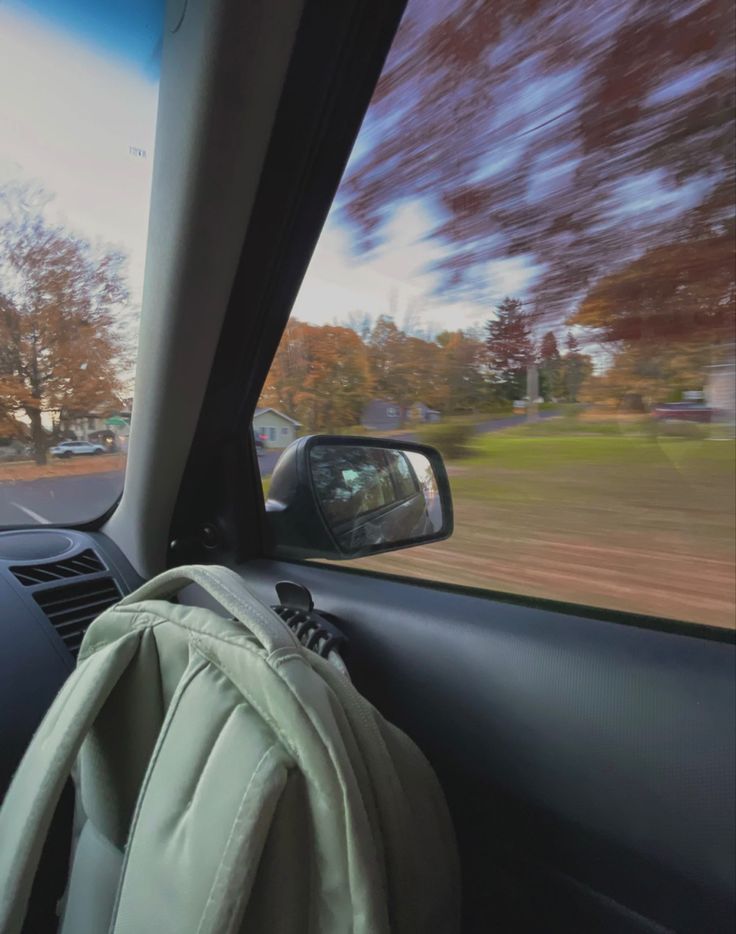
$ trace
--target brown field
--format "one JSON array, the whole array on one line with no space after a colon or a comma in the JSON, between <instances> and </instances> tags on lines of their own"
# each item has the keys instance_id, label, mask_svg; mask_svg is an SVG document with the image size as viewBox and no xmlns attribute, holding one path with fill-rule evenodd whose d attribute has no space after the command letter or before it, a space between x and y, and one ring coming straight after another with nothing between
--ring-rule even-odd
<instances>
[{"instance_id":1,"label":"brown field","mask_svg":"<svg viewBox=\"0 0 736 934\"><path fill-rule=\"evenodd\" d=\"M448 541L353 562L356 567L425 579L646 614L731 628L735 626L736 550L734 539L734 447L731 441L656 440L612 430L607 434L563 434L546 427L510 430L484 438L471 459L449 465L455 508L455 533Z\"/></svg>"}]
</instances>

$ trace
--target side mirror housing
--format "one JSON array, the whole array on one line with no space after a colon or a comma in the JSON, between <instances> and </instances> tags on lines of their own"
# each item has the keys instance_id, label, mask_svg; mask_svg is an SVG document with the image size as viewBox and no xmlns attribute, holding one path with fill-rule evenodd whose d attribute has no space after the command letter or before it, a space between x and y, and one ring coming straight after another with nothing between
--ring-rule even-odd
<instances>
[{"instance_id":1,"label":"side mirror housing","mask_svg":"<svg viewBox=\"0 0 736 934\"><path fill-rule=\"evenodd\" d=\"M273 553L276 557L346 559L375 554L441 540L450 536L453 529L453 514L450 487L442 457L433 447L391 439L343 436L314 435L297 439L283 452L274 469L266 504L266 520Z\"/></svg>"}]
</instances>

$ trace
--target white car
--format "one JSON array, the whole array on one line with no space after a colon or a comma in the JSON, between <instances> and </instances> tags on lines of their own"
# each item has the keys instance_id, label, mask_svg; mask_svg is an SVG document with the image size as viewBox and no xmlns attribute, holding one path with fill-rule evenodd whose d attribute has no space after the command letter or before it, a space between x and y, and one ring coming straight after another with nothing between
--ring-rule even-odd
<instances>
[{"instance_id":1,"label":"white car","mask_svg":"<svg viewBox=\"0 0 736 934\"><path fill-rule=\"evenodd\" d=\"M105 452L106 449L102 445L86 441L63 441L51 448L50 452L53 456L66 458L76 455L97 455Z\"/></svg>"}]
</instances>

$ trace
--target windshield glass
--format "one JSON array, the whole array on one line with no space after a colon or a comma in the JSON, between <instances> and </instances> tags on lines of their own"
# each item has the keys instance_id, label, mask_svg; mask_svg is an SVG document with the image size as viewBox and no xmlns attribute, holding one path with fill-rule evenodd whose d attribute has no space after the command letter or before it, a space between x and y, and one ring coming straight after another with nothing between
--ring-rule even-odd
<instances>
[{"instance_id":1,"label":"windshield glass","mask_svg":"<svg viewBox=\"0 0 736 934\"><path fill-rule=\"evenodd\" d=\"M122 491L132 401L138 313L141 302L157 102L164 0L27 0L23 2L0 3L0 364L0 526L88 521L106 512Z\"/></svg>"}]
</instances>

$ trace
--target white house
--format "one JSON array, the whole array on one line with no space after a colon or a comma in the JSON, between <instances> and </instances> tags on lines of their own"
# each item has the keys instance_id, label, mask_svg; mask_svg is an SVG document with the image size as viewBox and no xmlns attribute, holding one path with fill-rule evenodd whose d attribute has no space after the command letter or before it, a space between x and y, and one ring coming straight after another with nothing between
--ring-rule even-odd
<instances>
[{"instance_id":1,"label":"white house","mask_svg":"<svg viewBox=\"0 0 736 934\"><path fill-rule=\"evenodd\" d=\"M262 440L266 448L284 448L295 439L297 430L301 427L301 423L282 413L272 408L257 408L253 420L253 429L256 436Z\"/></svg>"}]
</instances>

